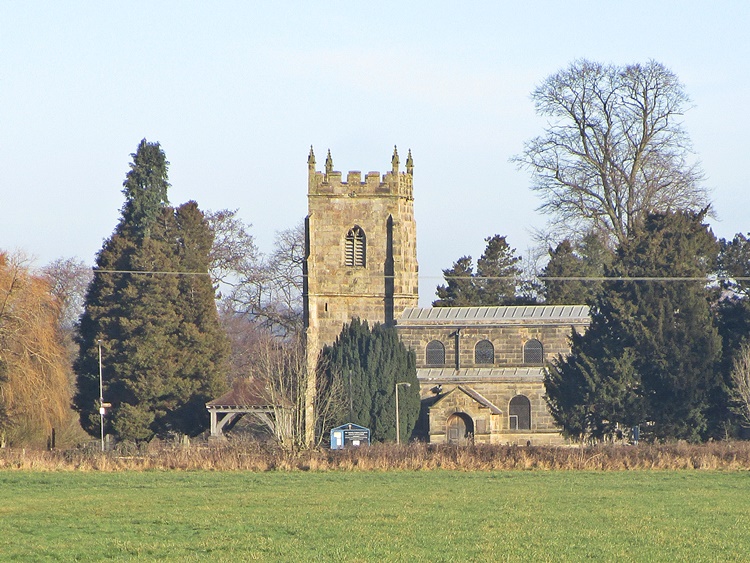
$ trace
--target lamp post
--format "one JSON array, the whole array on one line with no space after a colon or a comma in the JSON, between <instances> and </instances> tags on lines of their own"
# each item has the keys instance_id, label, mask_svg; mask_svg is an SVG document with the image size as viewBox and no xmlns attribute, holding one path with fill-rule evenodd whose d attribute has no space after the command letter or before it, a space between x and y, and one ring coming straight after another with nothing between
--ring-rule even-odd
<instances>
[{"instance_id":1,"label":"lamp post","mask_svg":"<svg viewBox=\"0 0 750 563\"><path fill-rule=\"evenodd\" d=\"M399 399L398 390L399 386L410 387L410 383L406 382L397 382L395 385L396 410L396 443L400 445L400 435L399 412Z\"/></svg>"},{"instance_id":2,"label":"lamp post","mask_svg":"<svg viewBox=\"0 0 750 563\"><path fill-rule=\"evenodd\" d=\"M100 414L101 449L103 453L105 449L104 436L104 418L105 410L103 398L103 388L102 365L102 339L97 339L98 349L99 374L100 392L100 406L99 410Z\"/></svg>"}]
</instances>

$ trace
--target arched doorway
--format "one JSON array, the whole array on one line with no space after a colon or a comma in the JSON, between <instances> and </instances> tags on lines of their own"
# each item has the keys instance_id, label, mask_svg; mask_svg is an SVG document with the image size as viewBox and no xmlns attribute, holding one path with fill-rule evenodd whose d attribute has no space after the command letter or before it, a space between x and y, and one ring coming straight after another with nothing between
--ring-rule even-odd
<instances>
[{"instance_id":1,"label":"arched doorway","mask_svg":"<svg viewBox=\"0 0 750 563\"><path fill-rule=\"evenodd\" d=\"M461 412L452 414L448 419L447 424L447 442L453 444L464 444L469 442L472 440L474 432L474 426L472 418L466 414Z\"/></svg>"}]
</instances>

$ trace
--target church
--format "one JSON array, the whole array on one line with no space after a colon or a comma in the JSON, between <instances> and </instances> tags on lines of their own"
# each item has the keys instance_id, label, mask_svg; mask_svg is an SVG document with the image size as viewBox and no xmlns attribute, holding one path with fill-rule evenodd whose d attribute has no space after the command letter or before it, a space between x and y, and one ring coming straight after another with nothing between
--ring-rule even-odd
<instances>
[{"instance_id":1,"label":"church","mask_svg":"<svg viewBox=\"0 0 750 563\"><path fill-rule=\"evenodd\" d=\"M315 367L320 348L335 341L345 323L356 317L369 322L394 325L405 347L415 351L424 420L424 438L433 443L560 444L564 441L548 410L544 399L543 368L545 361L569 352L570 331L585 331L589 321L589 307L582 305L419 308L418 301L418 271L413 189L414 164L410 150L402 171L397 148L392 155L391 170L385 173L349 171L345 180L335 167L329 150L323 172L318 171L312 147L308 157L308 213L306 227L303 302L309 368ZM312 409L312 397L308 397L308 409Z\"/></svg>"}]
</instances>

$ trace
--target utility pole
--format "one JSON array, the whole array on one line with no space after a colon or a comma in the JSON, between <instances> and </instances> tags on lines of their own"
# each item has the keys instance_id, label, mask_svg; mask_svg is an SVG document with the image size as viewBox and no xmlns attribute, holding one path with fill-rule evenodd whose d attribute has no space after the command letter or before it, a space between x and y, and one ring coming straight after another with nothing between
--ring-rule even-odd
<instances>
[{"instance_id":1,"label":"utility pole","mask_svg":"<svg viewBox=\"0 0 750 563\"><path fill-rule=\"evenodd\" d=\"M103 387L102 364L102 339L97 339L98 349L99 376L100 390L100 396L99 398L100 406L99 410L100 414L100 422L101 444L101 450L103 453L105 449L104 436L104 416L105 412L103 396Z\"/></svg>"}]
</instances>

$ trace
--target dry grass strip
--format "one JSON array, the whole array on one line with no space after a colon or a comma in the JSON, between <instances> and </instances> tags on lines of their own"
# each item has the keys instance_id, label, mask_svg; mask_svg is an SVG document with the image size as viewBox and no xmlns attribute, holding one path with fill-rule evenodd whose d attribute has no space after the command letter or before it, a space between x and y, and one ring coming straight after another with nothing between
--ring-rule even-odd
<instances>
[{"instance_id":1,"label":"dry grass strip","mask_svg":"<svg viewBox=\"0 0 750 563\"><path fill-rule=\"evenodd\" d=\"M382 444L340 451L322 450L288 451L272 446L255 443L244 443L213 445L195 444L188 446L164 444L141 447L122 445L112 452L101 453L93 447L67 450L0 449L0 470L75 471L184 470L231 471L379 471L398 470L415 471L440 469L474 471L509 470L584 470L607 471L644 470L750 470L750 441L723 441L704 444L677 443L656 445L642 444L637 446L615 445L602 445L587 447L535 447L489 445L453 446L416 443L405 445Z\"/></svg>"}]
</instances>

